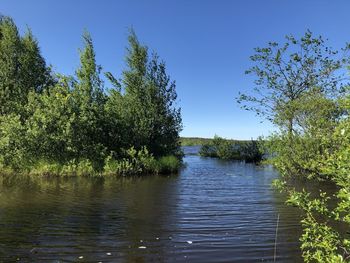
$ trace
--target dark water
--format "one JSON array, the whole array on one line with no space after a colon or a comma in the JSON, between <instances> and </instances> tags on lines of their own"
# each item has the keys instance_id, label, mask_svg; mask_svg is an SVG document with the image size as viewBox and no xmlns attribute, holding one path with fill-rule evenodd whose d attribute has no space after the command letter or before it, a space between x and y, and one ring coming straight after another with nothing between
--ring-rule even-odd
<instances>
[{"instance_id":1,"label":"dark water","mask_svg":"<svg viewBox=\"0 0 350 263\"><path fill-rule=\"evenodd\" d=\"M283 197L270 188L271 180L278 175L271 169L235 162L227 162L188 154L185 158L186 166L178 176L103 180L81 178L61 179L40 179L22 180L2 178L0 186L0 262L240 262L273 262L275 234L277 215L280 214L277 244L277 262L301 262L298 237L300 233L298 210L285 206ZM196 153L196 148L186 148L186 153Z\"/></svg>"}]
</instances>

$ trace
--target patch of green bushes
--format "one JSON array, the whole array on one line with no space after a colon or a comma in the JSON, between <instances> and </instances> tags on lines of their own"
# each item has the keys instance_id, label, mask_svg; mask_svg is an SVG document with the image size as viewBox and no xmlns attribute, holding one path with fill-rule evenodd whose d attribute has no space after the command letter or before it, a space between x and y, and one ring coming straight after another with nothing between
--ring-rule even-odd
<instances>
[{"instance_id":1,"label":"patch of green bushes","mask_svg":"<svg viewBox=\"0 0 350 263\"><path fill-rule=\"evenodd\" d=\"M156 163L157 171L157 172L161 174L176 173L181 166L181 161L178 157L170 155L171 156L165 156L158 159Z\"/></svg>"},{"instance_id":2,"label":"patch of green bushes","mask_svg":"<svg viewBox=\"0 0 350 263\"><path fill-rule=\"evenodd\" d=\"M112 158L111 156L108 156L105 163L103 174L108 175L117 175L126 176L130 175L151 174L155 174L174 173L178 171L181 165L181 160L177 157L173 155L168 156L164 156L157 159L153 157L153 155L148 152L147 148L143 147L140 151L136 151L133 147L126 151L127 157L120 160Z\"/></svg>"},{"instance_id":3,"label":"patch of green bushes","mask_svg":"<svg viewBox=\"0 0 350 263\"><path fill-rule=\"evenodd\" d=\"M0 16L0 173L12 173L72 176L100 175L109 174L127 175L170 172L177 168L180 148L179 133L182 128L181 110L177 105L176 85L167 72L166 65L156 54L150 55L148 47L140 43L134 31L130 31L126 56L126 66L117 80L111 72L103 72L101 67L97 62L92 38L86 31L83 35L83 46L79 53L80 57L79 66L73 76L63 75L52 71L52 67L48 67L41 54L38 42L29 30L23 37L11 17ZM109 80L109 87L105 86L101 73Z\"/></svg>"},{"instance_id":4,"label":"patch of green bushes","mask_svg":"<svg viewBox=\"0 0 350 263\"><path fill-rule=\"evenodd\" d=\"M237 141L227 140L218 136L214 136L215 138L208 143L203 145L202 146L199 153L201 156L218 158L226 160L237 160L244 161L248 163L258 163L262 160L264 155L261 150L257 141Z\"/></svg>"}]
</instances>

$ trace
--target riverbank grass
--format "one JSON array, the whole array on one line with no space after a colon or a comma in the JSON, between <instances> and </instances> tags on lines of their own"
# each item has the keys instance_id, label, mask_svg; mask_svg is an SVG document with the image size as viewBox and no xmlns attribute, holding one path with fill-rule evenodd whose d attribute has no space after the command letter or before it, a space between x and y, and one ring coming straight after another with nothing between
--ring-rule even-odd
<instances>
[{"instance_id":1,"label":"riverbank grass","mask_svg":"<svg viewBox=\"0 0 350 263\"><path fill-rule=\"evenodd\" d=\"M147 148L143 147L140 151L132 147L126 153L124 157L116 158L112 154L106 157L103 163L93 163L90 159L72 160L62 163L54 161L40 160L35 162L31 165L26 164L21 167L0 166L0 174L8 175L11 174L17 174L37 176L60 176L64 177L83 176L87 177L110 176L134 176L168 174L173 174L179 171L182 164L181 157L172 155L156 158L148 152Z\"/></svg>"}]
</instances>

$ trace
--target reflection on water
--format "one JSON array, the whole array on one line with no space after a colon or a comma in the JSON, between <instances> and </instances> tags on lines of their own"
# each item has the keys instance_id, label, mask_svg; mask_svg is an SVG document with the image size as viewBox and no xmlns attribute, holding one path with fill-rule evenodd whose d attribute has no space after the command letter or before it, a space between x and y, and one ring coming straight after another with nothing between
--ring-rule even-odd
<instances>
[{"instance_id":1,"label":"reflection on water","mask_svg":"<svg viewBox=\"0 0 350 263\"><path fill-rule=\"evenodd\" d=\"M276 220L279 213L280 217L277 245L277 258L279 262L300 262L299 237L300 231L298 210L285 206L283 197L271 189L270 182L276 175L272 168L234 162L227 162L188 154L184 159L187 164L178 176L122 179L91 179L83 178L57 179L2 178L0 186L0 262L189 262L267 262L273 260ZM195 148L191 147L184 150L193 153Z\"/></svg>"}]
</instances>

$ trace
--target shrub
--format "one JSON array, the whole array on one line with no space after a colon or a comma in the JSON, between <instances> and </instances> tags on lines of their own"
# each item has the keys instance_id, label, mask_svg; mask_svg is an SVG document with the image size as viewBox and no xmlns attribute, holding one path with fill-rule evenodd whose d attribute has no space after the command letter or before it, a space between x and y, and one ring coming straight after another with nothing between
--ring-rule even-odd
<instances>
[{"instance_id":1,"label":"shrub","mask_svg":"<svg viewBox=\"0 0 350 263\"><path fill-rule=\"evenodd\" d=\"M139 151L132 147L125 151L125 157L120 160L117 160L110 155L106 158L104 168L104 174L111 175L120 175L124 176L129 175L138 175L142 173L148 173L156 171L156 161L151 153L150 154L146 147L142 147Z\"/></svg>"},{"instance_id":2,"label":"shrub","mask_svg":"<svg viewBox=\"0 0 350 263\"><path fill-rule=\"evenodd\" d=\"M243 160L248 163L252 162L256 163L260 162L263 158L263 153L257 141L245 142L227 140L222 138L216 135L212 141L202 146L199 153L201 156L210 157L214 157L227 160Z\"/></svg>"},{"instance_id":3,"label":"shrub","mask_svg":"<svg viewBox=\"0 0 350 263\"><path fill-rule=\"evenodd\" d=\"M76 174L79 176L89 176L96 175L97 173L95 169L94 171L93 165L91 161L87 159L82 159L84 160L79 161L76 166Z\"/></svg>"},{"instance_id":4,"label":"shrub","mask_svg":"<svg viewBox=\"0 0 350 263\"><path fill-rule=\"evenodd\" d=\"M216 150L214 146L210 144L204 144L200 149L199 154L200 156L209 157L218 157Z\"/></svg>"},{"instance_id":5,"label":"shrub","mask_svg":"<svg viewBox=\"0 0 350 263\"><path fill-rule=\"evenodd\" d=\"M26 150L26 136L25 138L26 131L26 127L22 123L20 116L12 114L8 115L0 116L0 161L2 165L9 168L17 171L23 169L26 165L33 158Z\"/></svg>"},{"instance_id":6,"label":"shrub","mask_svg":"<svg viewBox=\"0 0 350 263\"><path fill-rule=\"evenodd\" d=\"M161 157L161 158L157 160L157 172L160 173L173 173L177 172L180 166L181 166L181 162L177 157L173 156L164 156L166 157Z\"/></svg>"},{"instance_id":7,"label":"shrub","mask_svg":"<svg viewBox=\"0 0 350 263\"><path fill-rule=\"evenodd\" d=\"M63 166L58 163L54 162L49 162L41 160L42 161L37 162L34 166L30 171L29 174L32 175L42 175L46 176L53 175L61 175Z\"/></svg>"},{"instance_id":8,"label":"shrub","mask_svg":"<svg viewBox=\"0 0 350 263\"><path fill-rule=\"evenodd\" d=\"M264 154L260 147L259 143L257 141L251 140L253 141L248 142L242 146L241 151L242 158L244 159L246 163L258 163L262 161L264 156Z\"/></svg>"}]
</instances>

